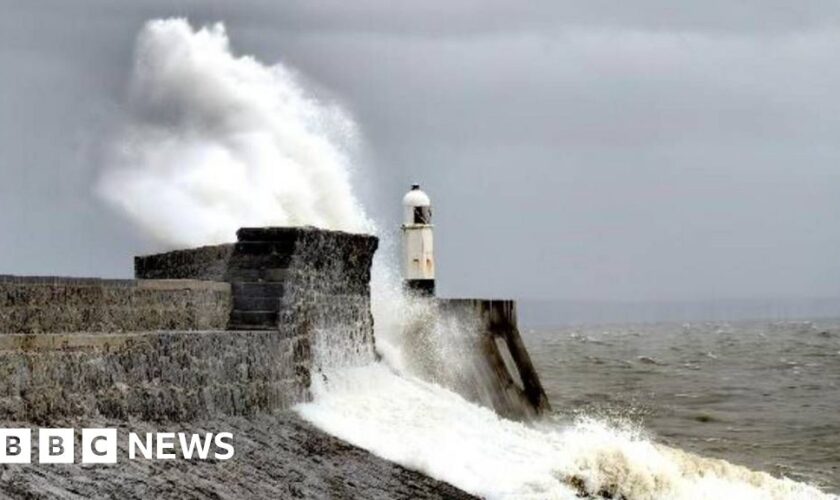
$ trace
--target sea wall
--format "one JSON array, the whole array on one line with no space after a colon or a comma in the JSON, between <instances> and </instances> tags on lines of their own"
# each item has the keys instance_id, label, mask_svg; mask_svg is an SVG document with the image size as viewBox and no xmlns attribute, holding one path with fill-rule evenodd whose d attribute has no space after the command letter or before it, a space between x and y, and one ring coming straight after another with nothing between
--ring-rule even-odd
<instances>
[{"instance_id":1,"label":"sea wall","mask_svg":"<svg viewBox=\"0 0 840 500\"><path fill-rule=\"evenodd\" d=\"M223 330L227 324L232 304L230 284L190 280L112 280L92 278L38 277L24 276L0 276L0 333L106 332L110 333L158 330Z\"/></svg>"},{"instance_id":2,"label":"sea wall","mask_svg":"<svg viewBox=\"0 0 840 500\"><path fill-rule=\"evenodd\" d=\"M83 278L0 277L0 428L74 427L119 427L120 466L81 465L78 447L75 464L47 467L34 463L2 468L0 495L31 498L126 497L230 498L255 497L308 498L473 498L453 487L388 462L320 432L288 410L296 403L310 399L310 381L324 365L365 362L374 358L373 320L370 307L370 270L378 241L375 237L304 228L240 229L237 242L136 258L136 280L106 280ZM233 433L236 454L232 460L127 460L126 432L203 431ZM33 438L33 456L37 456L38 442Z\"/></svg>"},{"instance_id":3,"label":"sea wall","mask_svg":"<svg viewBox=\"0 0 840 500\"><path fill-rule=\"evenodd\" d=\"M370 314L370 272L373 256L378 244L377 237L305 227L283 227L279 228L242 228L237 233L237 243L203 247L135 258L135 276L141 279L189 279L228 282L232 285L233 309L229 326L233 329L269 328L297 332L302 328L311 330L331 327L351 319L357 324L352 334L363 335L372 340L372 318Z\"/></svg>"},{"instance_id":4,"label":"sea wall","mask_svg":"<svg viewBox=\"0 0 840 500\"><path fill-rule=\"evenodd\" d=\"M281 410L306 398L309 382L309 347L298 339L281 337L269 331L235 332L215 331L195 332L158 331L115 334L85 333L51 334L0 334L0 419L28 421L46 425L67 418L103 418L183 422L222 415L250 415Z\"/></svg>"},{"instance_id":5,"label":"sea wall","mask_svg":"<svg viewBox=\"0 0 840 500\"><path fill-rule=\"evenodd\" d=\"M370 271L378 240L373 236L305 228L240 228L236 243L182 250L135 258L135 280L0 276L0 417L36 421L69 417L140 418L146 420L186 421L218 415L248 415L282 410L309 398L310 378L326 366L364 363L375 359L373 321L370 304ZM417 331L406 333L418 352L446 352L420 345L436 336L427 328L447 322L452 330L447 336L461 359L438 358L426 367L431 374L448 373L450 386L468 398L517 419L548 410L547 399L518 331L515 304L511 301L418 298L432 304L431 321L420 321Z\"/></svg>"},{"instance_id":6,"label":"sea wall","mask_svg":"<svg viewBox=\"0 0 840 500\"><path fill-rule=\"evenodd\" d=\"M319 356L372 359L373 353L373 322L370 309L370 266L378 241L375 237L306 228L260 228L239 230L237 243L136 258L136 280L105 280L89 278L1 277L0 286L0 418L45 423L66 418L108 418L182 422L225 415L249 415L281 411L309 398L310 374L320 366L313 346L320 345Z\"/></svg>"},{"instance_id":7,"label":"sea wall","mask_svg":"<svg viewBox=\"0 0 840 500\"><path fill-rule=\"evenodd\" d=\"M209 279L230 282L232 289L233 307L229 324L231 330L275 329L287 338L297 338L311 346L318 342L315 354L334 363L371 359L374 351L373 320L370 307L370 275L373 256L378 246L378 239L374 236L316 229L309 227L286 227L282 228L243 228L238 231L236 243L137 257L135 261L135 273L138 278L167 278ZM326 360L314 359L316 365Z\"/></svg>"}]
</instances>

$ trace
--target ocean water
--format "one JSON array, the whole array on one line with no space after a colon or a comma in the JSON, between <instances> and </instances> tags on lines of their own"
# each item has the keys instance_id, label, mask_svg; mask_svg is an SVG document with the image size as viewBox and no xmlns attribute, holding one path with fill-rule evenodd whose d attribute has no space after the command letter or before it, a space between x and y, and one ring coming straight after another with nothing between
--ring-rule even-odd
<instances>
[{"instance_id":1,"label":"ocean water","mask_svg":"<svg viewBox=\"0 0 840 500\"><path fill-rule=\"evenodd\" d=\"M756 432L737 400L733 406L710 407L725 392L759 390L748 381L729 383L723 392L719 381L694 374L706 360L722 360L717 351L734 343L730 340L713 341L709 335L723 335L733 326L663 327L659 340L640 327L528 330L524 336L556 411L536 421L518 422L502 418L491 410L464 399L448 382L452 371L471 369L450 342L465 334L432 313L414 310L419 306L394 295L375 294L377 360L326 359L313 374L313 401L296 407L297 412L320 429L375 454L488 499L574 499L579 497L638 499L833 499L829 456L837 446L812 447L810 453L822 453L825 457L819 468L776 461L755 446L747 432ZM436 322L432 338L418 344L409 338L413 322ZM651 375L661 378L656 391L670 391L664 410L657 410L658 400L639 381ZM416 359L446 359L438 364L446 373L414 369ZM697 430L695 426L722 422L722 437ZM680 414L660 426L649 419L659 412ZM740 360L756 348L742 345L729 351ZM819 342L833 338L834 330L811 332ZM330 336L316 336L314 351L330 352L320 339ZM688 374L682 384L674 385L675 373ZM687 344L673 350L667 344L676 340ZM714 377L730 377L719 366ZM737 442L729 440L727 432L739 435ZM675 330L689 336L669 338ZM738 369L730 376L745 379ZM826 405L822 416L832 418ZM792 369L786 360L775 363ZM755 331L756 340L768 334ZM662 370L674 364L673 374ZM820 374L825 381L832 368ZM747 342L744 335L733 344ZM760 416L762 408L750 410Z\"/></svg>"},{"instance_id":2,"label":"ocean water","mask_svg":"<svg viewBox=\"0 0 840 500\"><path fill-rule=\"evenodd\" d=\"M524 338L551 401L559 417L567 419L581 415L621 425L628 424L644 428L652 440L707 457L717 457L736 464L820 486L823 491L840 493L840 321L817 320L813 321L612 325L523 329Z\"/></svg>"}]
</instances>

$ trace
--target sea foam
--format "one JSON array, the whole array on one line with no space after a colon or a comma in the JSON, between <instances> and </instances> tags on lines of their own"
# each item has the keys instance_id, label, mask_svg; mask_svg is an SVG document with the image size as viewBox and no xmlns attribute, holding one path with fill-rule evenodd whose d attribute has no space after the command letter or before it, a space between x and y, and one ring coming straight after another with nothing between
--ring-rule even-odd
<instances>
[{"instance_id":1,"label":"sea foam","mask_svg":"<svg viewBox=\"0 0 840 500\"><path fill-rule=\"evenodd\" d=\"M780 479L720 460L704 458L653 442L639 429L613 427L597 420L583 419L568 423L554 422L524 423L503 419L488 409L469 402L445 388L393 370L383 362L360 367L344 368L313 380L314 401L297 407L299 414L323 430L387 459L445 481L473 494L492 499L573 499L582 493L629 499L713 499L728 498L751 499L807 499L832 498L813 487L787 479Z\"/></svg>"}]
</instances>

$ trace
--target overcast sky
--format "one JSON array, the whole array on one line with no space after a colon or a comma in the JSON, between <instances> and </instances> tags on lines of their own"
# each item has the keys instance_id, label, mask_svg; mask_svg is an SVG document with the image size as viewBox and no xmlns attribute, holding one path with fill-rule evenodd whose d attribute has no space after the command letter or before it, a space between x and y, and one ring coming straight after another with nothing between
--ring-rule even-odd
<instances>
[{"instance_id":1,"label":"overcast sky","mask_svg":"<svg viewBox=\"0 0 840 500\"><path fill-rule=\"evenodd\" d=\"M422 182L435 204L439 286L443 294L540 298L639 300L840 296L840 2L707 0L702 2L636 1L426 1L279 2L267 0L201 1L0 1L0 273L130 276L133 255L159 249L93 194L104 139L121 120L135 36L147 18L185 16L195 25L223 20L236 53L251 54L266 63L282 61L298 69L318 94L341 103L358 122L367 146L354 174L354 185L373 217L396 232L400 198L411 181Z\"/></svg>"}]
</instances>

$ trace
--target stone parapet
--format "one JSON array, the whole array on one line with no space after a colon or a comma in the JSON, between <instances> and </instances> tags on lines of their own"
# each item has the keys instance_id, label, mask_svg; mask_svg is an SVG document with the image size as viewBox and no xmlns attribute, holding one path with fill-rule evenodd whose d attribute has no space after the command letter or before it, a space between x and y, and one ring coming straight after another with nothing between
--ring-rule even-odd
<instances>
[{"instance_id":1,"label":"stone parapet","mask_svg":"<svg viewBox=\"0 0 840 500\"><path fill-rule=\"evenodd\" d=\"M234 250L234 244L217 245L171 251L165 253L134 257L134 265L135 277L139 279L186 279L216 281L222 282L226 281L227 264Z\"/></svg>"},{"instance_id":2,"label":"stone parapet","mask_svg":"<svg viewBox=\"0 0 840 500\"><path fill-rule=\"evenodd\" d=\"M87 278L0 276L0 333L121 332L159 330L222 330L226 328L232 303L229 284L190 280L115 280Z\"/></svg>"}]
</instances>

